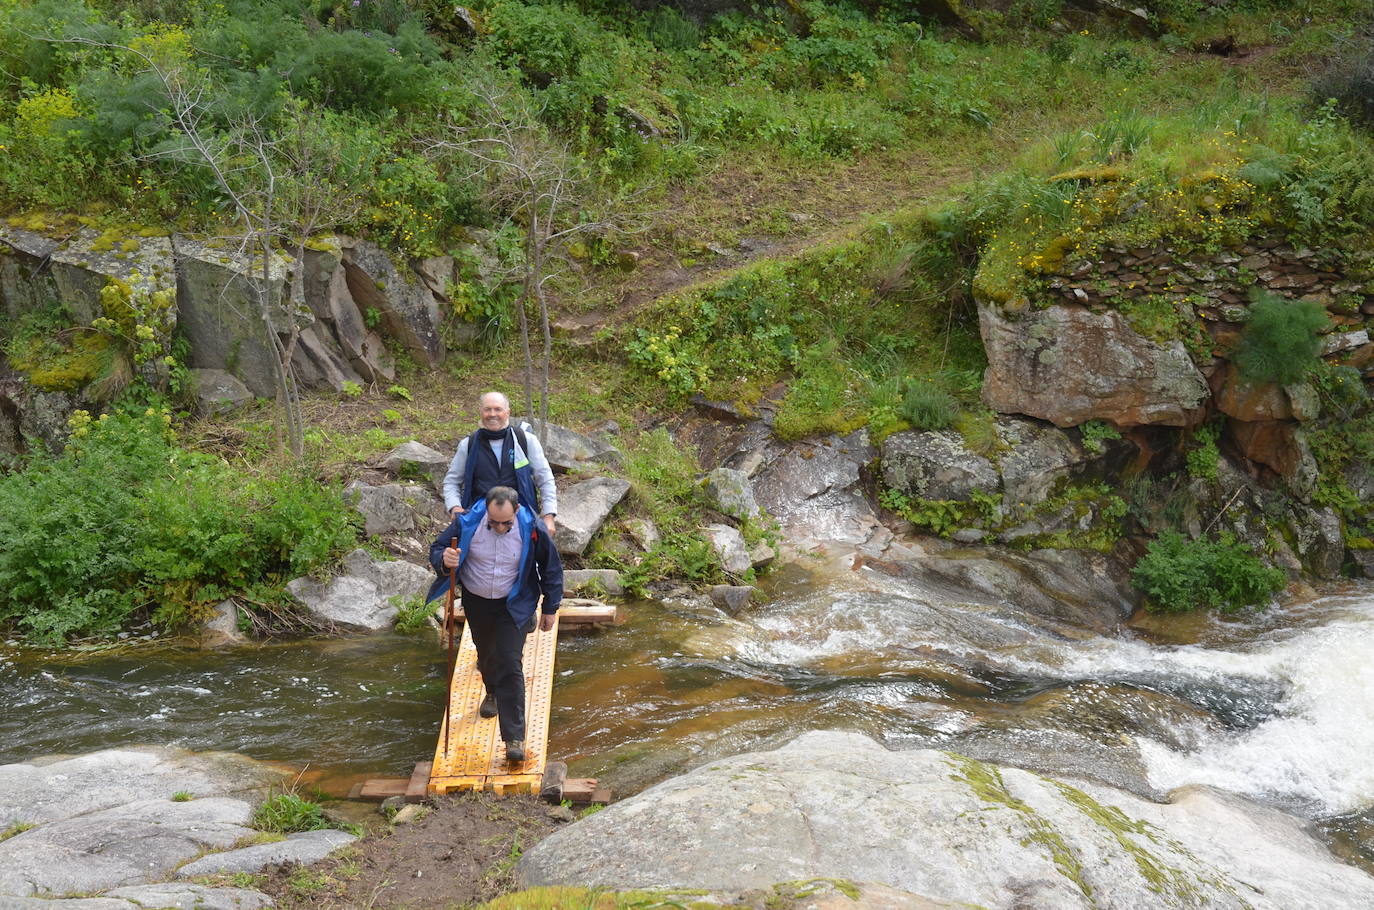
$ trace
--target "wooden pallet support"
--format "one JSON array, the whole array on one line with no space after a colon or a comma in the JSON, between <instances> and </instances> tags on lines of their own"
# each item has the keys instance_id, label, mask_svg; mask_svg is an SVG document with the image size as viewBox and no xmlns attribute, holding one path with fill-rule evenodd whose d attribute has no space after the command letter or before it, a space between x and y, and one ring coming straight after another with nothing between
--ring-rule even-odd
<instances>
[{"instance_id":1,"label":"wooden pallet support","mask_svg":"<svg viewBox=\"0 0 1374 910\"><path fill-rule=\"evenodd\" d=\"M568 771L566 762L550 761L546 765L540 792L540 798L552 804L559 804L563 798L563 790Z\"/></svg>"}]
</instances>

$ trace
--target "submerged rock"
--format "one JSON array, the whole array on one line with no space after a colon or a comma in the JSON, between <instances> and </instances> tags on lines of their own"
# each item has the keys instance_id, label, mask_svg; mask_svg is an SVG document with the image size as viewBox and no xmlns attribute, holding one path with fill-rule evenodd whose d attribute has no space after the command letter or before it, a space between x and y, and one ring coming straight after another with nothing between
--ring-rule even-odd
<instances>
[{"instance_id":1,"label":"submerged rock","mask_svg":"<svg viewBox=\"0 0 1374 910\"><path fill-rule=\"evenodd\" d=\"M781 749L715 761L611 806L570 828L557 831L525 853L515 870L525 886L569 884L612 889L651 888L766 889L779 882L818 878L870 882L937 900L958 901L995 910L1032 907L1107 910L1155 907L1207 907L1258 910L1365 906L1374 900L1374 877L1333 860L1295 818L1201 788L1180 791L1169 805L1151 803L1104 786L1064 782L931 749L892 753L859 733L819 732L804 735Z\"/></svg>"}]
</instances>

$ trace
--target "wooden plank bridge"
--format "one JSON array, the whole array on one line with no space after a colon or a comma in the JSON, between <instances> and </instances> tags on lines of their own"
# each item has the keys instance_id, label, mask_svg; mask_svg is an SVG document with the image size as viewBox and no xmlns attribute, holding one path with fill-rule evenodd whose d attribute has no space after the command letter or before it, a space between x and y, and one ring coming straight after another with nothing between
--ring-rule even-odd
<instances>
[{"instance_id":1,"label":"wooden plank bridge","mask_svg":"<svg viewBox=\"0 0 1374 910\"><path fill-rule=\"evenodd\" d=\"M595 779L566 779L566 764L548 761L547 748L556 648L560 627L573 627L615 622L616 608L592 601L569 600L560 608L553 630L531 632L526 639L523 661L526 689L526 760L508 764L497 718L481 718L477 710L486 692L477 665L476 650L465 622L449 687L447 709L443 716L432 761L418 763L410 779L372 779L359 786L351 796L363 799L384 799L390 796L405 796L408 801L422 801L426 796L468 791L489 791L497 794L534 793L556 800L569 799L575 802L609 802L610 793L597 788ZM455 613L462 622L461 609Z\"/></svg>"}]
</instances>

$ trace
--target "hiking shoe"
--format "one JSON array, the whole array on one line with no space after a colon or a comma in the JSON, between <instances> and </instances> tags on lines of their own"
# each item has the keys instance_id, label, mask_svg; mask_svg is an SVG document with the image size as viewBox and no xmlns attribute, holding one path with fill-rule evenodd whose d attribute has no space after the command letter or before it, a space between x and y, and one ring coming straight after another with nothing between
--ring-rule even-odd
<instances>
[{"instance_id":1,"label":"hiking shoe","mask_svg":"<svg viewBox=\"0 0 1374 910\"><path fill-rule=\"evenodd\" d=\"M509 763L522 763L525 759L526 755L523 741L508 741L505 743L506 751L506 758Z\"/></svg>"},{"instance_id":2,"label":"hiking shoe","mask_svg":"<svg viewBox=\"0 0 1374 910\"><path fill-rule=\"evenodd\" d=\"M498 713L498 708L495 696L491 694L487 694L482 701L479 707L479 716L483 718L490 718L495 717Z\"/></svg>"}]
</instances>

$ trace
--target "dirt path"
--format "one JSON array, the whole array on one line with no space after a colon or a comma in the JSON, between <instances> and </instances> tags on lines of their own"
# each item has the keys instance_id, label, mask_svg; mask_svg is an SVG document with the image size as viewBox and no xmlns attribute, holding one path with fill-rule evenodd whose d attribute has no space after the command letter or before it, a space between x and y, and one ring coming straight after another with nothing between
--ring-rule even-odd
<instances>
[{"instance_id":1,"label":"dirt path","mask_svg":"<svg viewBox=\"0 0 1374 910\"><path fill-rule=\"evenodd\" d=\"M784 257L846 236L874 215L931 201L973 176L974 168L963 162L935 161L923 151L901 150L818 165L814 163L782 163L759 159L719 163L697 183L672 188L663 204L655 227L643 235L640 243L626 249L638 259L632 272L589 283L572 298L561 301L561 328L573 332L621 322L651 300L709 280L761 257Z\"/></svg>"},{"instance_id":2,"label":"dirt path","mask_svg":"<svg viewBox=\"0 0 1374 910\"><path fill-rule=\"evenodd\" d=\"M428 910L476 906L515 888L512 870L519 855L560 824L550 813L559 811L533 797L496 798L491 793L440 798L419 819L369 835L325 861L310 867L284 866L272 871L262 890L271 895L280 910L358 910L362 908Z\"/></svg>"}]
</instances>

